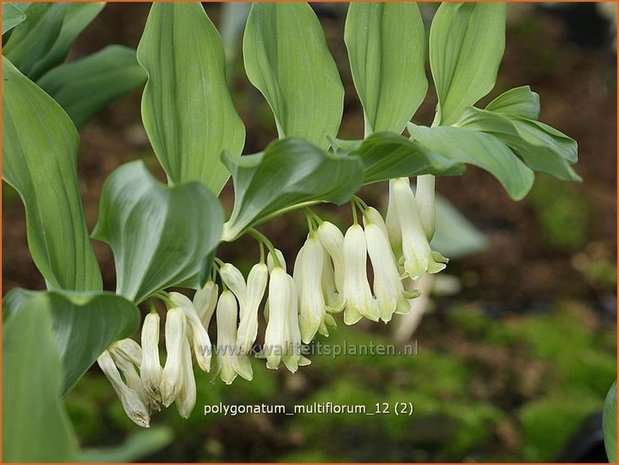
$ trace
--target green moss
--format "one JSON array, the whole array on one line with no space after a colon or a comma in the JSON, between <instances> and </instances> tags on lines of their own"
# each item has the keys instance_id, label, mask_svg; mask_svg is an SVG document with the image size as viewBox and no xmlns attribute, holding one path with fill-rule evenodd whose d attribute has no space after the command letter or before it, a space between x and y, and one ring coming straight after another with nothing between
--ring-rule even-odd
<instances>
[{"instance_id":1,"label":"green moss","mask_svg":"<svg viewBox=\"0 0 619 465\"><path fill-rule=\"evenodd\" d=\"M564 392L557 393L552 392L544 398L526 405L517 414L522 427L523 457L524 461L552 461L568 439L576 430L585 417L603 407L603 397L594 396L584 391L573 391L568 393Z\"/></svg>"},{"instance_id":2,"label":"green moss","mask_svg":"<svg viewBox=\"0 0 619 465\"><path fill-rule=\"evenodd\" d=\"M586 244L590 219L590 206L585 198L578 193L574 185L562 182L551 177L541 175L538 179L531 192L531 197L535 210L539 225L545 241L548 246L557 250L574 250Z\"/></svg>"}]
</instances>

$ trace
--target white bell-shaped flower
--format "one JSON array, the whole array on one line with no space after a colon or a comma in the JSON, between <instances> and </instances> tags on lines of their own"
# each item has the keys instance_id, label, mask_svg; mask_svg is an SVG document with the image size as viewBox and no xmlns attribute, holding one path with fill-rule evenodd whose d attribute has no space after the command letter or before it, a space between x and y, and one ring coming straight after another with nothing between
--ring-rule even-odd
<instances>
[{"instance_id":1,"label":"white bell-shaped flower","mask_svg":"<svg viewBox=\"0 0 619 465\"><path fill-rule=\"evenodd\" d=\"M402 234L396 204L394 192L395 184L395 179L389 179L389 191L387 212L385 221L390 243L395 256L399 258L402 254ZM400 178L407 181L408 181L408 178Z\"/></svg>"},{"instance_id":2,"label":"white bell-shaped flower","mask_svg":"<svg viewBox=\"0 0 619 465\"><path fill-rule=\"evenodd\" d=\"M317 229L316 234L322 246L330 256L333 267L335 286L339 294L343 296L344 292L344 260L343 249L344 237L339 228L330 222L323 221Z\"/></svg>"},{"instance_id":3,"label":"white bell-shaped flower","mask_svg":"<svg viewBox=\"0 0 619 465\"><path fill-rule=\"evenodd\" d=\"M167 407L176 399L184 383L182 364L182 357L183 345L186 341L186 318L184 312L179 308L172 308L167 311L165 326L165 333L166 361L163 369L160 390L162 402Z\"/></svg>"},{"instance_id":4,"label":"white bell-shaped flower","mask_svg":"<svg viewBox=\"0 0 619 465\"><path fill-rule=\"evenodd\" d=\"M183 385L175 401L176 408L182 418L188 419L195 405L197 394L195 378L193 371L191 352L189 343L186 339L183 344L182 359Z\"/></svg>"},{"instance_id":5,"label":"white bell-shaped flower","mask_svg":"<svg viewBox=\"0 0 619 465\"><path fill-rule=\"evenodd\" d=\"M291 276L287 275L291 298L291 304L288 313L287 332L289 340L287 349L282 357L282 361L288 370L293 373L297 371L298 367L308 365L312 362L302 355L302 351L301 334L299 326L298 304L297 291L296 285L294 280Z\"/></svg>"},{"instance_id":6,"label":"white bell-shaped flower","mask_svg":"<svg viewBox=\"0 0 619 465\"><path fill-rule=\"evenodd\" d=\"M122 404L126 414L137 425L143 427L149 427L150 419L150 413L148 408L135 391L131 389L124 383L118 370L109 352L106 350L98 357L97 362L99 366L112 385Z\"/></svg>"},{"instance_id":7,"label":"white bell-shaped flower","mask_svg":"<svg viewBox=\"0 0 619 465\"><path fill-rule=\"evenodd\" d=\"M401 231L405 276L409 276L414 279L417 279L427 272L432 273L437 273L445 268L445 264L435 261L436 254L433 255L424 230L419 217L416 200L407 178L397 178L394 184L394 200L397 210Z\"/></svg>"},{"instance_id":8,"label":"white bell-shaped flower","mask_svg":"<svg viewBox=\"0 0 619 465\"><path fill-rule=\"evenodd\" d=\"M311 233L298 254L295 264L295 271L293 275L299 298L299 322L301 338L304 343L311 342L324 320L326 311L326 302L323 294L322 283L324 253L320 241Z\"/></svg>"},{"instance_id":9,"label":"white bell-shaped flower","mask_svg":"<svg viewBox=\"0 0 619 465\"><path fill-rule=\"evenodd\" d=\"M140 376L145 389L149 396L158 401L161 401L160 387L162 374L162 368L160 364L159 349L160 315L156 312L150 312L145 318L143 325L141 334L142 356L140 367Z\"/></svg>"},{"instance_id":10,"label":"white bell-shaped flower","mask_svg":"<svg viewBox=\"0 0 619 465\"><path fill-rule=\"evenodd\" d=\"M217 327L217 355L219 366L219 373L222 380L227 384L231 384L238 374L249 381L253 378L253 372L248 357L238 353L238 348L236 338L237 333L238 311L237 301L233 293L229 290L224 290L220 296L216 311Z\"/></svg>"},{"instance_id":11,"label":"white bell-shaped flower","mask_svg":"<svg viewBox=\"0 0 619 465\"><path fill-rule=\"evenodd\" d=\"M246 308L240 312L241 316L237 333L237 341L240 354L247 354L251 349L256 339L258 330L258 311L265 292L268 280L268 268L266 264L262 263L258 263L251 268L247 280Z\"/></svg>"},{"instance_id":12,"label":"white bell-shaped flower","mask_svg":"<svg viewBox=\"0 0 619 465\"><path fill-rule=\"evenodd\" d=\"M417 177L416 185L415 198L418 210L420 220L428 241L432 239L435 231L436 223L435 190L435 176L431 175L423 175Z\"/></svg>"},{"instance_id":13,"label":"white bell-shaped flower","mask_svg":"<svg viewBox=\"0 0 619 465\"><path fill-rule=\"evenodd\" d=\"M193 300L193 304L204 327L208 330L208 328L216 307L218 299L218 285L211 281L207 281L204 286L195 293Z\"/></svg>"},{"instance_id":14,"label":"white bell-shaped flower","mask_svg":"<svg viewBox=\"0 0 619 465\"><path fill-rule=\"evenodd\" d=\"M143 384L137 369L138 365L134 363L136 361L128 357L126 352L124 352L118 341L110 346L108 350L115 364L122 374L128 387L135 392L146 406L152 411L154 410L159 411L160 409L156 399L149 395Z\"/></svg>"},{"instance_id":15,"label":"white bell-shaped flower","mask_svg":"<svg viewBox=\"0 0 619 465\"><path fill-rule=\"evenodd\" d=\"M283 268L277 266L273 268L270 274L268 296L269 313L264 340L264 350L267 362L267 367L271 369L277 369L283 357L288 351L288 345L290 344L289 321L290 316L289 313L292 306L296 306L293 300L297 300L297 296L292 295L292 289L287 274Z\"/></svg>"},{"instance_id":16,"label":"white bell-shaped flower","mask_svg":"<svg viewBox=\"0 0 619 465\"><path fill-rule=\"evenodd\" d=\"M360 225L354 224L348 229L344 238L343 248L344 264L344 296L346 300L346 306L344 312L344 322L348 325L354 324L364 316L373 321L378 321L380 316L378 306L372 294L368 281L366 266L367 260L367 251L365 237L363 229Z\"/></svg>"},{"instance_id":17,"label":"white bell-shaped flower","mask_svg":"<svg viewBox=\"0 0 619 465\"><path fill-rule=\"evenodd\" d=\"M410 307L406 297L403 285L401 281L396 260L393 254L386 232L386 228L382 218L374 208L371 212L366 211L366 215L364 215L366 244L373 270L373 289L379 309L381 319L385 322L390 321L394 312L403 313L407 312Z\"/></svg>"},{"instance_id":18,"label":"white bell-shaped flower","mask_svg":"<svg viewBox=\"0 0 619 465\"><path fill-rule=\"evenodd\" d=\"M174 305L182 310L185 316L187 325L187 337L192 346L196 360L201 369L207 372L210 372L212 347L210 339L207 331L203 325L194 306L193 302L186 296L177 292L169 292L170 299Z\"/></svg>"},{"instance_id":19,"label":"white bell-shaped flower","mask_svg":"<svg viewBox=\"0 0 619 465\"><path fill-rule=\"evenodd\" d=\"M322 282L322 290L327 306L326 311L329 313L340 313L344 308L345 304L345 300L343 296L336 288L335 279L334 266L331 257L323 247L323 259Z\"/></svg>"}]
</instances>

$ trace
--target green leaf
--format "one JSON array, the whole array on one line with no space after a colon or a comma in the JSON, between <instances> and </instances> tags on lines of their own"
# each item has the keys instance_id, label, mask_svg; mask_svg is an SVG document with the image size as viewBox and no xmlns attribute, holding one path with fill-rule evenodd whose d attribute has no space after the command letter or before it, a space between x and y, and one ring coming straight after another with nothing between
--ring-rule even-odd
<instances>
[{"instance_id":1,"label":"green leaf","mask_svg":"<svg viewBox=\"0 0 619 465\"><path fill-rule=\"evenodd\" d=\"M494 136L466 128L442 126L431 128L416 125L409 123L409 131L413 139L427 149L462 163L468 163L479 167L489 172L500 181L512 199L519 200L525 196L532 186L534 179L534 174L506 145Z\"/></svg>"},{"instance_id":2,"label":"green leaf","mask_svg":"<svg viewBox=\"0 0 619 465\"><path fill-rule=\"evenodd\" d=\"M99 13L106 3L85 3L48 3L34 4L29 8L26 20L13 31L3 50L4 55L8 57L20 71L33 80L37 79L50 69L64 61L73 43L77 37Z\"/></svg>"},{"instance_id":3,"label":"green leaf","mask_svg":"<svg viewBox=\"0 0 619 465\"><path fill-rule=\"evenodd\" d=\"M114 447L94 448L82 450L79 457L79 461L89 463L97 462L116 463L120 463L135 462L144 457L160 450L169 445L173 439L173 434L170 428L164 426L160 426L144 430L138 431L127 438L123 444Z\"/></svg>"},{"instance_id":4,"label":"green leaf","mask_svg":"<svg viewBox=\"0 0 619 465\"><path fill-rule=\"evenodd\" d=\"M429 50L430 64L439 102L437 106L436 124L449 125L456 121L465 107L472 105L491 91L494 86L505 43L505 3L442 3L438 9L430 28Z\"/></svg>"},{"instance_id":5,"label":"green leaf","mask_svg":"<svg viewBox=\"0 0 619 465\"><path fill-rule=\"evenodd\" d=\"M30 3L16 3L8 2L2 4L2 33L3 35L10 30L22 23L26 19L26 15L25 11L30 5Z\"/></svg>"},{"instance_id":6,"label":"green leaf","mask_svg":"<svg viewBox=\"0 0 619 465\"><path fill-rule=\"evenodd\" d=\"M248 228L283 212L304 205L322 202L340 204L348 202L363 182L363 164L358 157L351 157L332 155L301 139L288 138L279 140L270 144L263 153L235 158L225 153L223 159L230 171L234 180L235 201L232 215L224 227L224 240L231 241L240 235Z\"/></svg>"},{"instance_id":7,"label":"green leaf","mask_svg":"<svg viewBox=\"0 0 619 465\"><path fill-rule=\"evenodd\" d=\"M220 241L224 214L216 197L200 183L192 182L168 188L157 181L148 171L140 160L123 165L114 171L105 182L102 190L98 222L92 236L110 245L114 254L117 277L117 293L139 303L156 291L183 283L198 273L203 261Z\"/></svg>"},{"instance_id":8,"label":"green leaf","mask_svg":"<svg viewBox=\"0 0 619 465\"><path fill-rule=\"evenodd\" d=\"M99 355L114 341L129 337L137 330L141 318L136 305L120 296L107 292L38 291L28 291L21 289L14 289L4 298L3 305L13 316L29 306L30 302L35 299L40 313L50 314L53 322L53 331L64 369L64 380L62 386L62 392L65 397L77 382L96 360Z\"/></svg>"},{"instance_id":9,"label":"green leaf","mask_svg":"<svg viewBox=\"0 0 619 465\"><path fill-rule=\"evenodd\" d=\"M55 101L17 70L4 56L3 58L3 179L18 191L24 203L26 212L28 243L34 263L46 279L48 287L75 290L101 290L101 276L87 231L78 188L76 162L78 147L78 135L70 119Z\"/></svg>"},{"instance_id":10,"label":"green leaf","mask_svg":"<svg viewBox=\"0 0 619 465\"><path fill-rule=\"evenodd\" d=\"M43 294L30 298L25 306L5 322L3 329L3 432L3 462L74 462L77 457L75 442L69 419L61 403L62 370L60 357L52 329L52 318L46 309L47 299Z\"/></svg>"},{"instance_id":11,"label":"green leaf","mask_svg":"<svg viewBox=\"0 0 619 465\"><path fill-rule=\"evenodd\" d=\"M299 137L305 139L325 150L329 145L329 137L335 137L342 119L344 91L335 62L329 52L320 23L309 5L304 3L253 3L247 22L243 42L243 52L246 73L251 83L264 95L274 114L279 137Z\"/></svg>"},{"instance_id":12,"label":"green leaf","mask_svg":"<svg viewBox=\"0 0 619 465\"><path fill-rule=\"evenodd\" d=\"M367 184L399 177L407 177L427 174L440 175L446 175L463 174L465 167L462 163L426 149L418 143L398 134L385 132L374 134L363 141L359 148L352 151L350 155L356 155L360 157L364 165L364 184Z\"/></svg>"},{"instance_id":13,"label":"green leaf","mask_svg":"<svg viewBox=\"0 0 619 465\"><path fill-rule=\"evenodd\" d=\"M218 195L230 175L219 159L223 150L240 155L244 144L245 132L243 124L234 107L226 83L226 65L221 38L200 3L153 3L137 52L138 60L149 76L142 98L142 119L154 150L167 175L170 184L192 181L200 181Z\"/></svg>"},{"instance_id":14,"label":"green leaf","mask_svg":"<svg viewBox=\"0 0 619 465\"><path fill-rule=\"evenodd\" d=\"M424 99L428 86L424 68L425 44L425 30L418 6L414 3L350 3L347 16L344 36L348 53L353 80L363 106L366 125L366 134L383 131L402 132Z\"/></svg>"},{"instance_id":15,"label":"green leaf","mask_svg":"<svg viewBox=\"0 0 619 465\"><path fill-rule=\"evenodd\" d=\"M513 149L525 162L531 169L544 172L565 180L581 180L570 165L577 161L577 143L566 135L543 123L512 114L503 114L469 107L464 112L457 126L486 133L495 136Z\"/></svg>"},{"instance_id":16,"label":"green leaf","mask_svg":"<svg viewBox=\"0 0 619 465\"><path fill-rule=\"evenodd\" d=\"M608 459L610 463L616 463L617 459L616 449L617 437L617 403L616 382L614 382L607 395L604 406L603 415L603 421L604 443Z\"/></svg>"},{"instance_id":17,"label":"green leaf","mask_svg":"<svg viewBox=\"0 0 619 465\"><path fill-rule=\"evenodd\" d=\"M509 90L500 95L490 102L485 108L486 110L512 116L518 116L529 119L537 120L540 112L540 104L539 95L531 90L530 86L521 86Z\"/></svg>"},{"instance_id":18,"label":"green leaf","mask_svg":"<svg viewBox=\"0 0 619 465\"><path fill-rule=\"evenodd\" d=\"M42 88L60 104L69 115L78 128L83 127L91 118L108 104L116 99L141 85L146 79L145 72L137 62L135 50L127 47L112 45L82 59L56 67L44 75L37 83Z\"/></svg>"}]
</instances>

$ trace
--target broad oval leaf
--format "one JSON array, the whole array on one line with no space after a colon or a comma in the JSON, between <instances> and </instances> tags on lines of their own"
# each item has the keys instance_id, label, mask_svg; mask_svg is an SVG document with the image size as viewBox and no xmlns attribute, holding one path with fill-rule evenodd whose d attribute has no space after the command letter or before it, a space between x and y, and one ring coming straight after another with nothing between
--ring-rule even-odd
<instances>
[{"instance_id":1,"label":"broad oval leaf","mask_svg":"<svg viewBox=\"0 0 619 465\"><path fill-rule=\"evenodd\" d=\"M61 402L62 368L60 356L53 333L51 315L45 309L47 302L45 296L40 295L28 300L27 305L7 319L3 327L3 345L2 418L4 427L2 428L3 462L74 462L77 458L76 446L70 422Z\"/></svg>"},{"instance_id":2,"label":"broad oval leaf","mask_svg":"<svg viewBox=\"0 0 619 465\"><path fill-rule=\"evenodd\" d=\"M220 193L229 175L219 158L223 150L239 155L243 148L245 137L244 126L234 107L226 82L226 65L221 38L200 3L153 3L137 52L138 61L148 74L148 80L142 97L142 119L152 146L171 184L193 181L200 181L216 194Z\"/></svg>"},{"instance_id":3,"label":"broad oval leaf","mask_svg":"<svg viewBox=\"0 0 619 465\"><path fill-rule=\"evenodd\" d=\"M328 202L339 204L349 201L363 183L363 165L359 157L331 155L302 139L287 138L276 141L270 144L263 153L234 158L225 153L223 159L233 177L235 196L234 208L230 218L224 227L223 241L232 241L250 227L262 222L284 211L311 203Z\"/></svg>"},{"instance_id":4,"label":"broad oval leaf","mask_svg":"<svg viewBox=\"0 0 619 465\"><path fill-rule=\"evenodd\" d=\"M26 18L26 10L30 5L30 3L23 3L7 2L2 4L2 33L3 35L7 32L23 22Z\"/></svg>"},{"instance_id":5,"label":"broad oval leaf","mask_svg":"<svg viewBox=\"0 0 619 465\"><path fill-rule=\"evenodd\" d=\"M427 174L440 175L448 175L463 174L465 167L462 163L426 149L418 143L398 134L385 132L374 134L366 139L359 147L350 153L359 156L364 165L364 183L367 184L399 177L407 177Z\"/></svg>"},{"instance_id":6,"label":"broad oval leaf","mask_svg":"<svg viewBox=\"0 0 619 465\"><path fill-rule=\"evenodd\" d=\"M408 127L412 138L427 149L437 152L444 156L460 162L475 165L489 172L500 181L512 199L520 200L527 194L532 186L534 179L533 171L529 168L509 149L507 145L494 136L466 128L442 126L431 128L416 125L409 123Z\"/></svg>"},{"instance_id":7,"label":"broad oval leaf","mask_svg":"<svg viewBox=\"0 0 619 465\"><path fill-rule=\"evenodd\" d=\"M543 123L518 116L498 113L469 107L462 115L462 120L458 122L458 126L490 134L501 140L513 149L525 162L531 169L553 175L560 179L577 181L581 179L570 166L577 161L577 143L566 135Z\"/></svg>"},{"instance_id":8,"label":"broad oval leaf","mask_svg":"<svg viewBox=\"0 0 619 465\"><path fill-rule=\"evenodd\" d=\"M335 137L342 119L344 91L335 63L329 52L321 26L315 14L307 3L254 3L249 14L243 40L243 53L246 72L250 81L264 95L274 114L279 137L298 137L306 139L321 148L326 149L329 145L329 137Z\"/></svg>"},{"instance_id":9,"label":"broad oval leaf","mask_svg":"<svg viewBox=\"0 0 619 465\"><path fill-rule=\"evenodd\" d=\"M42 88L59 103L68 114L78 128L83 127L91 118L108 104L119 97L141 85L147 79L143 68L137 63L135 50L124 46L113 45L82 59L59 66L46 73L37 83Z\"/></svg>"},{"instance_id":10,"label":"broad oval leaf","mask_svg":"<svg viewBox=\"0 0 619 465\"><path fill-rule=\"evenodd\" d=\"M3 307L13 316L29 306L31 301L35 300L39 312L51 315L53 324L53 331L63 366L64 378L62 385L62 395L66 395L96 360L99 355L114 341L129 337L137 330L140 320L139 312L135 304L120 296L107 292L30 291L15 288L4 298Z\"/></svg>"},{"instance_id":11,"label":"broad oval leaf","mask_svg":"<svg viewBox=\"0 0 619 465\"><path fill-rule=\"evenodd\" d=\"M348 53L353 80L363 106L366 126L365 135L375 132L388 131L401 133L416 111L426 95L428 84L424 69L425 45L425 30L417 3L350 3L347 16L344 36Z\"/></svg>"},{"instance_id":12,"label":"broad oval leaf","mask_svg":"<svg viewBox=\"0 0 619 465\"><path fill-rule=\"evenodd\" d=\"M540 107L540 102L539 95L531 90L530 86L521 86L509 90L503 93L490 102L485 108L486 110L498 113L514 116L518 116L534 120L539 119Z\"/></svg>"},{"instance_id":13,"label":"broad oval leaf","mask_svg":"<svg viewBox=\"0 0 619 465\"><path fill-rule=\"evenodd\" d=\"M75 290L101 290L101 276L88 235L78 188L76 161L78 146L78 135L70 119L55 101L17 70L4 56L3 58L3 179L18 191L24 203L26 212L28 243L34 263L46 279L48 287Z\"/></svg>"},{"instance_id":14,"label":"broad oval leaf","mask_svg":"<svg viewBox=\"0 0 619 465\"><path fill-rule=\"evenodd\" d=\"M438 103L435 124L449 125L455 122L464 108L472 105L493 89L505 44L505 3L442 3L435 14L430 30L429 47L430 65L438 97Z\"/></svg>"},{"instance_id":15,"label":"broad oval leaf","mask_svg":"<svg viewBox=\"0 0 619 465\"><path fill-rule=\"evenodd\" d=\"M205 186L196 182L167 187L158 182L149 172L140 160L123 165L114 171L105 182L101 196L98 222L92 236L110 245L114 254L117 277L117 293L139 303L156 291L186 282L199 272L202 262L220 241L223 222L223 213L218 200Z\"/></svg>"},{"instance_id":16,"label":"broad oval leaf","mask_svg":"<svg viewBox=\"0 0 619 465\"><path fill-rule=\"evenodd\" d=\"M617 402L616 381L611 387L606 398L603 411L603 422L604 444L608 459L610 463L616 463L617 459Z\"/></svg>"},{"instance_id":17,"label":"broad oval leaf","mask_svg":"<svg viewBox=\"0 0 619 465\"><path fill-rule=\"evenodd\" d=\"M35 81L50 69L59 64L66 58L70 48L77 37L94 19L106 4L102 2L85 3L46 3L34 4L28 9L26 20L17 27L12 33L3 49L3 53L10 59L19 70Z\"/></svg>"}]
</instances>

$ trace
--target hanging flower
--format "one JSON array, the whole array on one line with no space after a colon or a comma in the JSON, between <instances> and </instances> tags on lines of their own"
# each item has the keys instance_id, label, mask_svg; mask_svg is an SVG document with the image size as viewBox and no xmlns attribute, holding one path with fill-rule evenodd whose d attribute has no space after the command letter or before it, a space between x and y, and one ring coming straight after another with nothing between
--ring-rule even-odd
<instances>
[{"instance_id":1,"label":"hanging flower","mask_svg":"<svg viewBox=\"0 0 619 465\"><path fill-rule=\"evenodd\" d=\"M162 402L167 407L176 399L184 383L182 367L182 357L183 345L186 341L186 319L183 311L179 308L172 308L167 311L165 326L165 345L167 355L165 365L163 369L160 390Z\"/></svg>"},{"instance_id":2,"label":"hanging flower","mask_svg":"<svg viewBox=\"0 0 619 465\"><path fill-rule=\"evenodd\" d=\"M109 352L106 350L98 357L97 362L103 372L112 385L113 388L121 401L124 410L128 417L137 425L143 427L149 427L150 419L150 414L149 410L138 394L124 383L116 366Z\"/></svg>"},{"instance_id":3,"label":"hanging flower","mask_svg":"<svg viewBox=\"0 0 619 465\"><path fill-rule=\"evenodd\" d=\"M373 321L378 321L380 315L377 303L373 296L368 282L366 266L367 260L367 253L365 237L363 229L360 225L354 224L348 229L344 238L343 248L344 266L344 296L346 300L346 306L344 312L344 322L348 325L354 324L364 316Z\"/></svg>"},{"instance_id":4,"label":"hanging flower","mask_svg":"<svg viewBox=\"0 0 619 465\"><path fill-rule=\"evenodd\" d=\"M393 198L398 217L401 233L405 275L417 279L427 272L432 273L437 273L445 268L445 264L440 262L435 261L435 259L441 259L440 254L433 254L419 217L416 200L407 178L399 178L394 181Z\"/></svg>"},{"instance_id":5,"label":"hanging flower","mask_svg":"<svg viewBox=\"0 0 619 465\"><path fill-rule=\"evenodd\" d=\"M333 270L335 287L338 293L343 297L344 291L344 277L345 275L343 249L344 237L339 228L330 222L323 221L317 229L316 234L323 248L327 252L331 259Z\"/></svg>"},{"instance_id":6,"label":"hanging flower","mask_svg":"<svg viewBox=\"0 0 619 465\"><path fill-rule=\"evenodd\" d=\"M436 224L435 190L435 176L430 175L417 176L415 196L419 217L424 231L429 242L434 235Z\"/></svg>"},{"instance_id":7,"label":"hanging flower","mask_svg":"<svg viewBox=\"0 0 619 465\"><path fill-rule=\"evenodd\" d=\"M159 353L159 341L160 317L158 313L153 311L146 316L143 324L141 336L142 350L142 357L140 365L140 376L145 389L149 396L157 401L161 401L160 387L162 374L162 368L160 364Z\"/></svg>"},{"instance_id":8,"label":"hanging flower","mask_svg":"<svg viewBox=\"0 0 619 465\"><path fill-rule=\"evenodd\" d=\"M210 279L204 286L195 293L193 300L193 304L204 327L208 330L209 325L217 304L219 286L212 281Z\"/></svg>"},{"instance_id":9,"label":"hanging flower","mask_svg":"<svg viewBox=\"0 0 619 465\"><path fill-rule=\"evenodd\" d=\"M207 372L210 372L212 345L208 333L198 315L193 303L189 298L182 294L177 292L170 292L169 297L174 306L180 308L185 316L187 325L187 330L186 335L189 342L192 346L196 360L201 369Z\"/></svg>"},{"instance_id":10,"label":"hanging flower","mask_svg":"<svg viewBox=\"0 0 619 465\"><path fill-rule=\"evenodd\" d=\"M246 306L247 286L244 278L240 270L230 263L226 263L221 266L219 273L223 282L236 297L239 304L239 309L241 316Z\"/></svg>"},{"instance_id":11,"label":"hanging flower","mask_svg":"<svg viewBox=\"0 0 619 465\"><path fill-rule=\"evenodd\" d=\"M188 419L195 405L197 396L196 385L192 364L191 351L188 340L185 340L183 344L182 353L182 371L183 383L175 402L177 410L181 416L186 419Z\"/></svg>"},{"instance_id":12,"label":"hanging flower","mask_svg":"<svg viewBox=\"0 0 619 465\"><path fill-rule=\"evenodd\" d=\"M299 321L301 340L305 343L311 342L318 330L323 325L326 312L326 304L323 292L323 285L322 281L324 252L319 240L311 234L300 251L295 262L293 276L299 297Z\"/></svg>"},{"instance_id":13,"label":"hanging flower","mask_svg":"<svg viewBox=\"0 0 619 465\"><path fill-rule=\"evenodd\" d=\"M220 377L227 384L231 384L238 375L248 380L253 379L253 372L247 355L238 354L238 348L236 338L237 331L238 311L237 301L233 293L229 290L224 290L220 296L216 311L217 329L217 353Z\"/></svg>"},{"instance_id":14,"label":"hanging flower","mask_svg":"<svg viewBox=\"0 0 619 465\"><path fill-rule=\"evenodd\" d=\"M246 308L240 312L241 316L237 333L237 342L240 354L247 354L251 349L256 339L258 330L258 310L266 289L268 278L268 268L266 264L262 263L258 263L252 267L247 279L247 292L245 302Z\"/></svg>"},{"instance_id":15,"label":"hanging flower","mask_svg":"<svg viewBox=\"0 0 619 465\"><path fill-rule=\"evenodd\" d=\"M390 321L394 312L401 313L408 313L410 306L407 299L411 294L406 294L399 275L397 263L388 240L386 225L377 210L370 208L364 214L366 244L373 270L373 289L379 309L381 319L385 322Z\"/></svg>"}]
</instances>

